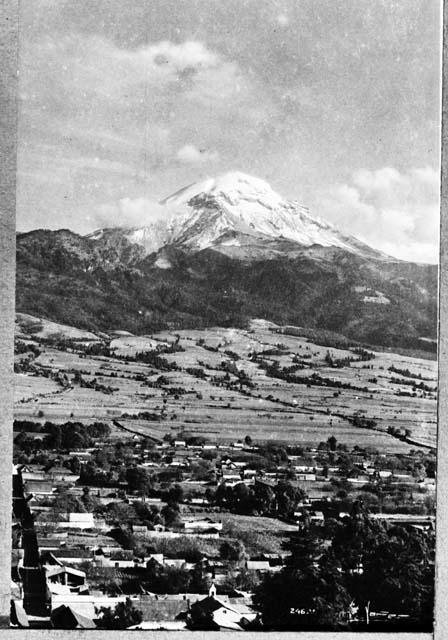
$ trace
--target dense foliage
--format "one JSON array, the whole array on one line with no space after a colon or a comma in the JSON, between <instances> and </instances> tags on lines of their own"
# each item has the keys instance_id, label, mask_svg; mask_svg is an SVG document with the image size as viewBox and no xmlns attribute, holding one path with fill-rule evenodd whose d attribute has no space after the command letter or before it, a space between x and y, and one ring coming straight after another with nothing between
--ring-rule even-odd
<instances>
[{"instance_id":1,"label":"dense foliage","mask_svg":"<svg viewBox=\"0 0 448 640\"><path fill-rule=\"evenodd\" d=\"M41 230L19 235L17 239L17 274L16 297L18 310L83 328L101 330L124 329L136 333L145 333L166 327L243 326L250 317L262 317L284 325L295 325L341 333L364 343L434 350L435 344L420 337L435 339L437 316L437 267L399 262L381 263L381 269L376 262L337 250L318 260L307 254L296 258L284 257L247 263L231 259L210 249L191 255L171 248L167 251L173 268L161 270L154 267L155 256L143 257L141 247L124 242L119 252L67 231L50 232ZM391 302L383 305L363 303L355 288L363 285L382 292ZM429 293L426 297L421 294L422 287Z\"/></svg>"},{"instance_id":2,"label":"dense foliage","mask_svg":"<svg viewBox=\"0 0 448 640\"><path fill-rule=\"evenodd\" d=\"M266 628L289 630L331 630L352 628L355 620L368 627L373 612L386 611L393 615L406 616L410 629L431 630L434 592L434 532L419 531L411 527L389 526L372 519L355 505L352 515L343 521L326 522L326 526L313 528L308 522L297 535L292 537L289 546L291 555L287 563L279 573L266 576L256 591L255 602Z\"/></svg>"}]
</instances>

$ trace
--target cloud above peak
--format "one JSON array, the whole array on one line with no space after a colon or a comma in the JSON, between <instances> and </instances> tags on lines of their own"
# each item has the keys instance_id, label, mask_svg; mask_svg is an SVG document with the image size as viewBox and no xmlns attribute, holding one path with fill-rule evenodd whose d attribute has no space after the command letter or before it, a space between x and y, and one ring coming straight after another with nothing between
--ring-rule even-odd
<instances>
[{"instance_id":1,"label":"cloud above peak","mask_svg":"<svg viewBox=\"0 0 448 640\"><path fill-rule=\"evenodd\" d=\"M375 247L398 258L422 262L437 263L438 257L439 199L439 174L430 167L414 168L402 172L392 167L386 167L375 170L360 169L352 173L351 182L334 185L320 200L320 212L343 230L356 236Z\"/></svg>"},{"instance_id":2,"label":"cloud above peak","mask_svg":"<svg viewBox=\"0 0 448 640\"><path fill-rule=\"evenodd\" d=\"M212 151L205 149L198 149L195 145L191 144L186 144L179 149L176 154L176 157L179 162L189 164L197 164L214 161L218 159L218 154L216 151Z\"/></svg>"},{"instance_id":3,"label":"cloud above peak","mask_svg":"<svg viewBox=\"0 0 448 640\"><path fill-rule=\"evenodd\" d=\"M167 65L171 65L179 71L189 68L196 69L214 67L219 63L219 56L215 53L207 49L205 45L198 41L189 40L179 44L165 40L158 43L143 48L139 50L142 55L147 56L149 60L159 66Z\"/></svg>"}]
</instances>

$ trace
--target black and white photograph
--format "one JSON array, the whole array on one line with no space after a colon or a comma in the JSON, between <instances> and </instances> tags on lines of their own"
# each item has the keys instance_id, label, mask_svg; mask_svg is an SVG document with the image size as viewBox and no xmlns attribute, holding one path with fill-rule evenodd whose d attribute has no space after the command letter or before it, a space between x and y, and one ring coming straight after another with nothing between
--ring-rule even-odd
<instances>
[{"instance_id":1,"label":"black and white photograph","mask_svg":"<svg viewBox=\"0 0 448 640\"><path fill-rule=\"evenodd\" d=\"M436 519L442 18L442 0L30 0L19 4L16 241L10 628L18 630L116 630L266 632L313 632L432 633L434 615Z\"/></svg>"}]
</instances>

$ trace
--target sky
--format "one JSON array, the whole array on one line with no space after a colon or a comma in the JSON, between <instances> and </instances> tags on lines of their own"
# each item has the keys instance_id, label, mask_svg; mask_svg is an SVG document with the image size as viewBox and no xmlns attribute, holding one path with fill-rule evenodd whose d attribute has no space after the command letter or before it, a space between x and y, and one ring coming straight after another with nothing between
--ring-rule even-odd
<instances>
[{"instance_id":1,"label":"sky","mask_svg":"<svg viewBox=\"0 0 448 640\"><path fill-rule=\"evenodd\" d=\"M166 214L158 201L189 183L230 171L241 171L264 179L281 195L310 207L310 212L394 256L420 262L437 262L439 217L440 74L440 0L193 0L35 0L21 3L19 67L19 127L17 213L17 230L69 228L83 234L101 227L122 225L143 226Z\"/></svg>"}]
</instances>

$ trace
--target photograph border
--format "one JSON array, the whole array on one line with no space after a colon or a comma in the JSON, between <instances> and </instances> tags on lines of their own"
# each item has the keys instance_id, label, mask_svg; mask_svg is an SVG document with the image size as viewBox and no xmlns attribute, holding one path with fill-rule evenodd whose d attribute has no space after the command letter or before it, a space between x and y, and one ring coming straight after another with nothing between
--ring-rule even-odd
<instances>
[{"instance_id":1,"label":"photograph border","mask_svg":"<svg viewBox=\"0 0 448 640\"><path fill-rule=\"evenodd\" d=\"M14 314L15 310L15 235L17 119L17 103L19 28L19 0L0 0L0 194L0 408L0 538L2 542L0 552L0 635L5 640L21 638L28 640L39 640L50 637L85 640L109 638L127 638L128 631L86 630L65 631L13 629L9 627L10 597L12 470L13 375ZM344 640L359 636L363 638L435 638L439 640L448 636L448 378L448 51L448 0L441 0L443 17L441 177L439 298L438 399L437 460L436 575L435 624L434 633L359 633L343 632L335 634L323 632L212 632L212 638L283 638L287 639L299 637L314 639L334 637ZM174 640L187 637L184 631L140 631L141 637ZM210 632L190 631L187 636L193 640L209 638Z\"/></svg>"}]
</instances>

